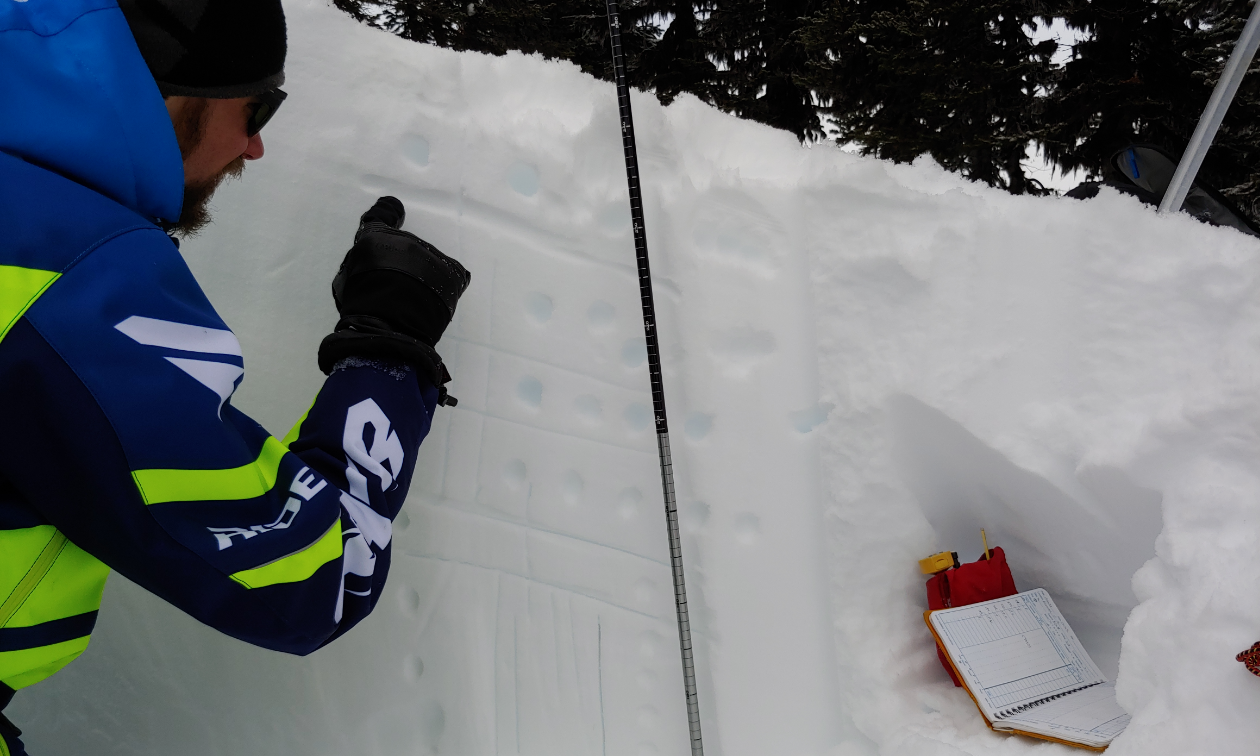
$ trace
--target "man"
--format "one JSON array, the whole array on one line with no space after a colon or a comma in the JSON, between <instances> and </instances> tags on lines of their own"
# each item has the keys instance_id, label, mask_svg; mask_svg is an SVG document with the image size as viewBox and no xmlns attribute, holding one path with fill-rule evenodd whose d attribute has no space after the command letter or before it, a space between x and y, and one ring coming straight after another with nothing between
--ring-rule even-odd
<instances>
[{"instance_id":1,"label":"man","mask_svg":"<svg viewBox=\"0 0 1260 756\"><path fill-rule=\"evenodd\" d=\"M206 203L218 182L264 154L259 131L281 102L286 31L279 0L123 0L0 1L0 518L0 710L18 690L50 676L86 649L108 572L117 571L205 623L248 643L306 655L341 635L371 611L382 590L390 559L391 521L403 504L419 446L445 393L446 372L434 348L471 277L459 264L399 228L404 217L401 202L384 197L367 213L332 287L342 319L319 349L319 366L329 377L307 413L282 440L271 436L229 402L244 372L239 343L206 300L164 229L187 235L206 222ZM24 754L19 731L0 714L0 756Z\"/></svg>"}]
</instances>

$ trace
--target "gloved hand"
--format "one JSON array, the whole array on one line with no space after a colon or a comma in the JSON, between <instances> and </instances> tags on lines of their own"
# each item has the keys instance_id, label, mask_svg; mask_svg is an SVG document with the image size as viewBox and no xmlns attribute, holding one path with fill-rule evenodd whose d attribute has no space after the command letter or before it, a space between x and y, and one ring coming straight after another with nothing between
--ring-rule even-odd
<instances>
[{"instance_id":1,"label":"gloved hand","mask_svg":"<svg viewBox=\"0 0 1260 756\"><path fill-rule=\"evenodd\" d=\"M380 198L363 216L353 245L332 282L333 297L341 317L333 333L322 341L319 352L319 368L327 375L340 360L350 357L396 361L413 366L439 388L441 404L454 404L454 398L448 398L443 385L451 379L434 347L453 317L459 298L469 285L471 275L462 265L411 233L399 230L406 213L400 200L389 196Z\"/></svg>"}]
</instances>

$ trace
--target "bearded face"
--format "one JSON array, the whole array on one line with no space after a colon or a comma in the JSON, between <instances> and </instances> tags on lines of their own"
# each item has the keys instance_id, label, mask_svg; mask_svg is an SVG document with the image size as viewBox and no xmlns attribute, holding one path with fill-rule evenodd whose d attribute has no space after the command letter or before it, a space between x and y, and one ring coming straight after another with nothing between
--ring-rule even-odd
<instances>
[{"instance_id":1,"label":"bearded face","mask_svg":"<svg viewBox=\"0 0 1260 756\"><path fill-rule=\"evenodd\" d=\"M181 238L192 237L211 222L210 201L217 188L227 179L241 177L245 161L243 156L233 160L217 173L208 178L185 183L183 203L178 221L168 228L170 232ZM185 162L202 144L206 135L209 106L206 99L195 99L189 101L174 119L173 123L182 158Z\"/></svg>"}]
</instances>

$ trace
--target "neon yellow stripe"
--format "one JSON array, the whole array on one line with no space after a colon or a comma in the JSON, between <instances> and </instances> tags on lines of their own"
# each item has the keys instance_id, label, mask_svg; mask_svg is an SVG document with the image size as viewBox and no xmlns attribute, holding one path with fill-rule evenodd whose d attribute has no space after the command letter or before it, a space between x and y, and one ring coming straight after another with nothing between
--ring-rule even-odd
<instances>
[{"instance_id":1,"label":"neon yellow stripe","mask_svg":"<svg viewBox=\"0 0 1260 756\"><path fill-rule=\"evenodd\" d=\"M298 582L308 579L323 565L341 556L343 548L340 522L338 519L326 534L313 544L300 551L263 566L233 574L231 578L247 588L259 588L276 584Z\"/></svg>"},{"instance_id":2,"label":"neon yellow stripe","mask_svg":"<svg viewBox=\"0 0 1260 756\"><path fill-rule=\"evenodd\" d=\"M0 652L0 680L15 691L46 679L79 656L88 646L90 635L75 639L31 649L8 652Z\"/></svg>"},{"instance_id":3,"label":"neon yellow stripe","mask_svg":"<svg viewBox=\"0 0 1260 756\"><path fill-rule=\"evenodd\" d=\"M49 271L13 266L0 266L0 339L4 338L12 327L38 298L60 277L60 273Z\"/></svg>"},{"instance_id":4,"label":"neon yellow stripe","mask_svg":"<svg viewBox=\"0 0 1260 756\"><path fill-rule=\"evenodd\" d=\"M147 505L176 501L240 500L260 496L271 490L277 478L279 464L288 449L273 437L268 437L257 460L252 463L232 469L200 470L156 469L133 471L132 475Z\"/></svg>"},{"instance_id":5,"label":"neon yellow stripe","mask_svg":"<svg viewBox=\"0 0 1260 756\"><path fill-rule=\"evenodd\" d=\"M281 442L286 449L300 436L301 427L306 420L310 411L314 404L314 399L311 404L302 415L297 422L284 437Z\"/></svg>"}]
</instances>

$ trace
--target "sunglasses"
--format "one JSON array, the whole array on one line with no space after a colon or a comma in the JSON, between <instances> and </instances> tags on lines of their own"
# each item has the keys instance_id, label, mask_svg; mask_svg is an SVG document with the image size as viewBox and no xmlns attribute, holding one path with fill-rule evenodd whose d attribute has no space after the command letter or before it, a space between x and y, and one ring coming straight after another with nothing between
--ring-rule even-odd
<instances>
[{"instance_id":1,"label":"sunglasses","mask_svg":"<svg viewBox=\"0 0 1260 756\"><path fill-rule=\"evenodd\" d=\"M249 104L250 115L246 128L247 135L251 137L258 133L270 120L288 95L280 89L275 89L257 96L257 101Z\"/></svg>"}]
</instances>

